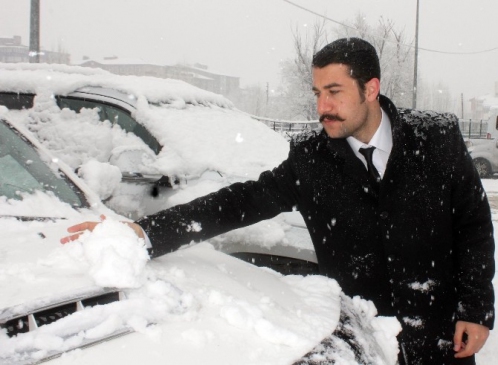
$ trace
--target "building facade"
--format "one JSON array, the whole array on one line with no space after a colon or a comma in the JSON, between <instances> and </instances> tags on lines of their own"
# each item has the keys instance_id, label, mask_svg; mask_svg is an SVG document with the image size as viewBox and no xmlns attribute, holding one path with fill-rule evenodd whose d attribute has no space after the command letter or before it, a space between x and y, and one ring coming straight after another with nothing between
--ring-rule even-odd
<instances>
[{"instance_id":1,"label":"building facade","mask_svg":"<svg viewBox=\"0 0 498 365\"><path fill-rule=\"evenodd\" d=\"M100 68L116 74L123 75L151 76L162 78L169 78L181 80L205 90L224 95L228 95L232 92L240 89L240 78L226 75L210 71L207 66L199 64L192 65L180 64L174 66L154 64L148 63L140 59L121 59L117 57L107 57L99 60L87 59L80 63L79 66Z\"/></svg>"},{"instance_id":2,"label":"building facade","mask_svg":"<svg viewBox=\"0 0 498 365\"><path fill-rule=\"evenodd\" d=\"M13 36L12 38L0 37L0 62L11 63L30 62L29 47L22 44L22 40L20 36ZM40 63L51 63L70 64L70 54L63 52L58 52L42 50L40 52Z\"/></svg>"}]
</instances>

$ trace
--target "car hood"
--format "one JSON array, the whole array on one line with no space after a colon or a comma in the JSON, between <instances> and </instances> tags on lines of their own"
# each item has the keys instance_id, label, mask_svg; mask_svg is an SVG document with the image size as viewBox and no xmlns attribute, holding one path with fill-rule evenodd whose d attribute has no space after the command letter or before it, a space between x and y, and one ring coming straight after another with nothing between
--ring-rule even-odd
<instances>
[{"instance_id":1,"label":"car hood","mask_svg":"<svg viewBox=\"0 0 498 365\"><path fill-rule=\"evenodd\" d=\"M162 364L169 358L173 363L196 364L236 363L241 364L291 364L309 351L337 327L341 306L341 290L336 281L322 276L283 275L265 268L260 268L215 250L209 242L194 245L150 261L144 256L145 248L129 227L118 220L108 218L92 232L69 244L60 245L58 241L67 227L78 220L74 217L63 219L25 222L7 218L0 219L6 241L0 254L1 316L15 318L14 314L29 314L54 305L67 303L76 304L79 310L56 321L10 338L0 331L0 361L7 364L32 364L51 359L54 364L99 364L108 363L135 364L139 361L149 364ZM358 308L350 308L365 318L370 327L357 330L369 333L372 340L389 338L390 352L396 354L397 327L377 325L374 332L375 309L372 304L357 298ZM118 299L104 305L84 306L86 296L97 296L110 291L119 291ZM378 352L379 344L369 345L364 348L376 348L373 358L386 359L386 353ZM375 363L394 364L395 360ZM95 219L90 215L77 218Z\"/></svg>"}]
</instances>

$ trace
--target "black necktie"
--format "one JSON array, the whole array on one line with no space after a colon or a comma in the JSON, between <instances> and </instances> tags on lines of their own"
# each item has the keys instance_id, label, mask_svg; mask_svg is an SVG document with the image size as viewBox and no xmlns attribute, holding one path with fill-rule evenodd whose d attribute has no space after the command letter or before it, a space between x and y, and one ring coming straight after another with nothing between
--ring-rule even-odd
<instances>
[{"instance_id":1,"label":"black necktie","mask_svg":"<svg viewBox=\"0 0 498 365\"><path fill-rule=\"evenodd\" d=\"M359 149L359 151L365 158L367 163L368 171L370 175L376 183L380 183L380 175L378 171L374 165L372 159L373 152L375 148L376 147L372 147L364 148L363 147Z\"/></svg>"}]
</instances>

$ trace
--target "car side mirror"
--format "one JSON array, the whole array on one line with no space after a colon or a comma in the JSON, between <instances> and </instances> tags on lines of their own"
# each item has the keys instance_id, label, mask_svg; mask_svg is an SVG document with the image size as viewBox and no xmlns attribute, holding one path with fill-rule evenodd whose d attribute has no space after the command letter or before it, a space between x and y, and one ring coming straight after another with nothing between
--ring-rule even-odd
<instances>
[{"instance_id":1,"label":"car side mirror","mask_svg":"<svg viewBox=\"0 0 498 365\"><path fill-rule=\"evenodd\" d=\"M155 161L156 157L153 152L144 146L124 146L115 148L112 151L109 159L109 163L118 167L123 174L134 175L141 171L145 171L144 167L149 166Z\"/></svg>"},{"instance_id":2,"label":"car side mirror","mask_svg":"<svg viewBox=\"0 0 498 365\"><path fill-rule=\"evenodd\" d=\"M146 184L156 183L163 180L164 176L160 174L139 172L140 171L148 170L144 167L150 166L156 159L156 155L151 150L144 146L127 146L115 148L111 153L111 156L109 160L109 163L119 168L121 172L123 182Z\"/></svg>"}]
</instances>

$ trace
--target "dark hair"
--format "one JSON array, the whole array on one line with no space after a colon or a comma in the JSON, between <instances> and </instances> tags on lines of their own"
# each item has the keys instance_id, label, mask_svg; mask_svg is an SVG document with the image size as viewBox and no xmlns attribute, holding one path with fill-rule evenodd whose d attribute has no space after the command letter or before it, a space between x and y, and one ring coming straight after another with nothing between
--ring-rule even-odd
<instances>
[{"instance_id":1,"label":"dark hair","mask_svg":"<svg viewBox=\"0 0 498 365\"><path fill-rule=\"evenodd\" d=\"M323 48L313 56L312 66L318 68L323 68L330 64L346 64L350 69L350 76L358 81L359 86L363 91L367 82L374 78L380 79L381 74L379 60L376 50L369 42L359 38L352 37L339 39L334 41Z\"/></svg>"}]
</instances>

